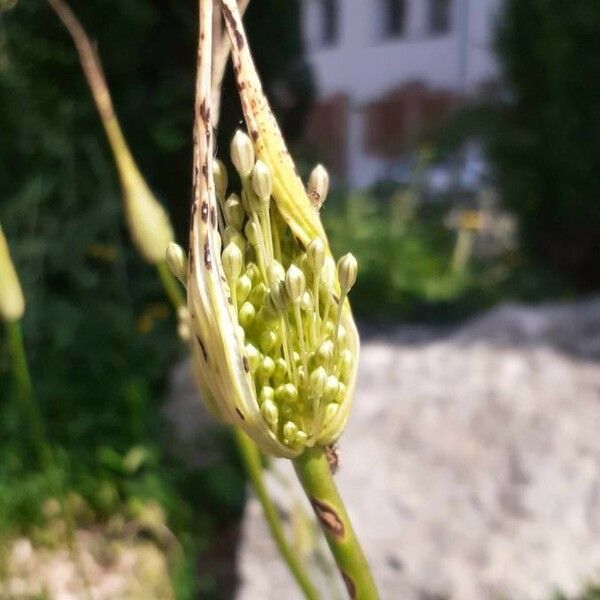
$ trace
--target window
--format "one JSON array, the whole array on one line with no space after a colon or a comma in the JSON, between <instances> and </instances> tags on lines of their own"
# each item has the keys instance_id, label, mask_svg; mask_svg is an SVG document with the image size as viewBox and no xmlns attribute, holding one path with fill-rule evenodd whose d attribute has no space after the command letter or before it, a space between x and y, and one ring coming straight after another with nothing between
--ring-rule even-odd
<instances>
[{"instance_id":1,"label":"window","mask_svg":"<svg viewBox=\"0 0 600 600\"><path fill-rule=\"evenodd\" d=\"M431 34L440 35L449 33L451 26L451 12L452 4L451 0L429 0L429 30Z\"/></svg>"},{"instance_id":2,"label":"window","mask_svg":"<svg viewBox=\"0 0 600 600\"><path fill-rule=\"evenodd\" d=\"M381 0L383 11L383 23L382 32L384 37L397 37L401 36L405 33L406 21L406 0Z\"/></svg>"},{"instance_id":3,"label":"window","mask_svg":"<svg viewBox=\"0 0 600 600\"><path fill-rule=\"evenodd\" d=\"M322 26L321 31L321 41L323 46L331 46L337 43L339 31L339 24L338 20L339 14L338 0L321 0L321 22Z\"/></svg>"}]
</instances>

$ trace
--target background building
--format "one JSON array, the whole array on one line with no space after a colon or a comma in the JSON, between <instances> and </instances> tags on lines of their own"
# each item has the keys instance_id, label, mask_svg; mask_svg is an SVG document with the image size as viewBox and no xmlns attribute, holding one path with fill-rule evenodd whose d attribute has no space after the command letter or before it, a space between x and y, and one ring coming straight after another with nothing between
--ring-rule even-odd
<instances>
[{"instance_id":1,"label":"background building","mask_svg":"<svg viewBox=\"0 0 600 600\"><path fill-rule=\"evenodd\" d=\"M312 116L308 138L331 167L335 177L362 188L380 179L391 177L417 135L431 128L466 99L477 97L490 87L498 77L498 68L492 52L494 18L501 0L304 0L302 19L303 35L306 53L315 75L317 86L317 100Z\"/></svg>"}]
</instances>

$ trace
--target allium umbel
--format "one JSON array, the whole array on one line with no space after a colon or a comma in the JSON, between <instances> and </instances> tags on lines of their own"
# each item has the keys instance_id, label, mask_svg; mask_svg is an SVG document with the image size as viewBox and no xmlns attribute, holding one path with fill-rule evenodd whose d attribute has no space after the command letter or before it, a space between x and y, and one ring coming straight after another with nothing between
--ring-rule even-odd
<instances>
[{"instance_id":1,"label":"allium umbel","mask_svg":"<svg viewBox=\"0 0 600 600\"><path fill-rule=\"evenodd\" d=\"M233 61L249 135L238 130L229 148L241 187L233 193L229 188L230 178L221 162L213 161L209 103L209 82L199 78L196 131L195 190L191 227L187 288L195 365L208 407L222 420L242 428L264 452L292 459L308 447L331 444L340 436L349 415L356 375L359 338L346 295L356 280L357 263L350 253L335 263L318 212L327 192L328 177L324 167L318 167L308 191L301 182L265 97L242 30L235 27ZM169 261L181 264L183 259Z\"/></svg>"}]
</instances>

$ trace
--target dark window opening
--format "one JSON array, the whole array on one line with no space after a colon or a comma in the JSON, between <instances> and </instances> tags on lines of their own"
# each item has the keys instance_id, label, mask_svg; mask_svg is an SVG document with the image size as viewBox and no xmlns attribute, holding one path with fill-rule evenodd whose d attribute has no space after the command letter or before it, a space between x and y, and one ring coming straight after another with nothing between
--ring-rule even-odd
<instances>
[{"instance_id":1,"label":"dark window opening","mask_svg":"<svg viewBox=\"0 0 600 600\"><path fill-rule=\"evenodd\" d=\"M339 14L338 0L321 0L322 18L322 42L323 46L329 46L333 45L337 42L339 33L339 24L338 20Z\"/></svg>"},{"instance_id":2,"label":"dark window opening","mask_svg":"<svg viewBox=\"0 0 600 600\"><path fill-rule=\"evenodd\" d=\"M383 0L384 6L384 23L383 30L385 37L397 37L401 36L405 33L406 21L406 0Z\"/></svg>"},{"instance_id":3,"label":"dark window opening","mask_svg":"<svg viewBox=\"0 0 600 600\"><path fill-rule=\"evenodd\" d=\"M451 13L452 5L451 0L430 0L429 4L430 8L429 21L429 28L431 34L442 35L450 32L451 26Z\"/></svg>"}]
</instances>

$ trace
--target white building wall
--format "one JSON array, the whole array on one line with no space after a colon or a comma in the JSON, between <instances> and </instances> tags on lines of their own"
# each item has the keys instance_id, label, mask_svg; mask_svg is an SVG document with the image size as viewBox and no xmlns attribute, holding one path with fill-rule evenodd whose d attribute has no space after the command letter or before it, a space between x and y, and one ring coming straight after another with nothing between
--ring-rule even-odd
<instances>
[{"instance_id":1,"label":"white building wall","mask_svg":"<svg viewBox=\"0 0 600 600\"><path fill-rule=\"evenodd\" d=\"M428 33L428 0L408 0L407 26L404 36L388 40L381 35L381 0L339 0L339 33L337 42L328 48L321 45L321 21L320 0L303 0L303 31L306 54L313 68L319 97L324 99L341 92L349 97L351 109L348 160L351 185L362 187L385 175L387 165L377 157L367 155L364 151L364 125L362 121L362 106L385 95L390 91L412 80L418 80L433 88L470 93L475 91L481 83L493 79L497 74L497 66L491 53L493 18L501 0L453 0L450 34L433 37Z\"/></svg>"}]
</instances>

